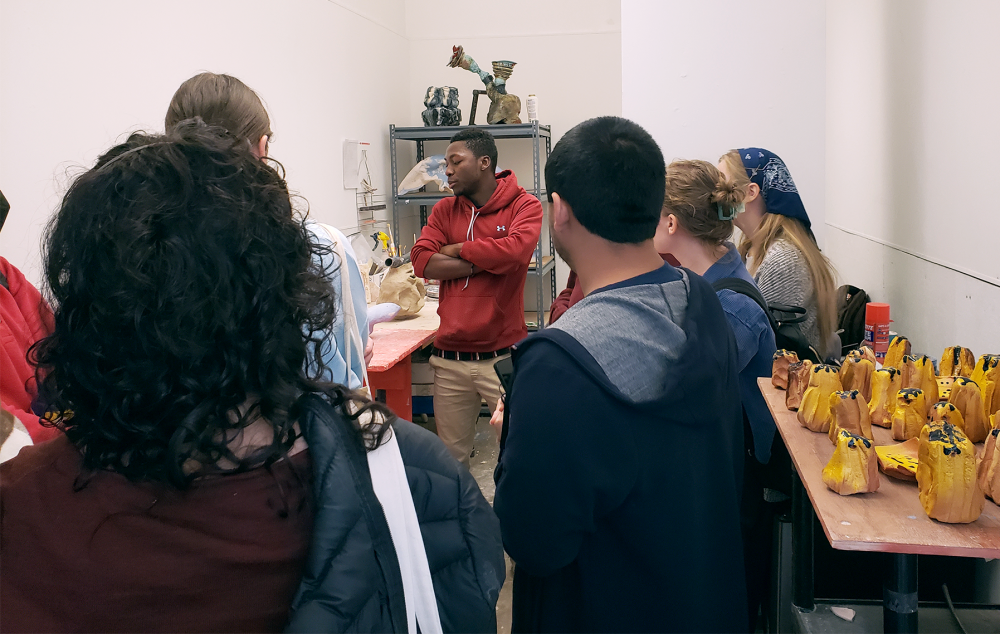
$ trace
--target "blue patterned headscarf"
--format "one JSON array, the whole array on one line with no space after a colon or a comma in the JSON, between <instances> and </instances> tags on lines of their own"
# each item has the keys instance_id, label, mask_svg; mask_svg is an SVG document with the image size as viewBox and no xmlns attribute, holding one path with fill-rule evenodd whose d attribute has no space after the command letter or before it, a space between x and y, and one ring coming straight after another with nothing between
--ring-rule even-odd
<instances>
[{"instance_id":1,"label":"blue patterned headscarf","mask_svg":"<svg viewBox=\"0 0 1000 634\"><path fill-rule=\"evenodd\" d=\"M799 220L811 234L811 223L791 175L782 159L768 150L760 148L743 148L738 150L741 160L750 180L759 186L768 213L781 215Z\"/></svg>"}]
</instances>

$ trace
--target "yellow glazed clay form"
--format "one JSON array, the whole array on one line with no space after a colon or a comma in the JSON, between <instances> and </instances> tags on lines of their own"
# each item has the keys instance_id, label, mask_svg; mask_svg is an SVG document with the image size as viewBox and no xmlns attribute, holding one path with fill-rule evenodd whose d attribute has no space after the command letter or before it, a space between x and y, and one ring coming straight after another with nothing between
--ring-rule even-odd
<instances>
[{"instance_id":1,"label":"yellow glazed clay form","mask_svg":"<svg viewBox=\"0 0 1000 634\"><path fill-rule=\"evenodd\" d=\"M925 399L922 389L900 389L896 397L896 408L892 416L891 428L893 439L903 441L919 436L921 429L927 421Z\"/></svg>"},{"instance_id":2,"label":"yellow glazed clay form","mask_svg":"<svg viewBox=\"0 0 1000 634\"><path fill-rule=\"evenodd\" d=\"M913 388L922 390L924 394L925 404L927 408L925 415L929 415L931 406L938 401L939 397L937 379L932 362L926 355L912 356L907 355L903 358L901 370L903 389Z\"/></svg>"},{"instance_id":3,"label":"yellow glazed clay form","mask_svg":"<svg viewBox=\"0 0 1000 634\"><path fill-rule=\"evenodd\" d=\"M883 367L893 367L901 370L903 357L911 354L911 344L907 338L899 336L895 336L890 342L885 358L883 362Z\"/></svg>"},{"instance_id":4,"label":"yellow glazed clay form","mask_svg":"<svg viewBox=\"0 0 1000 634\"><path fill-rule=\"evenodd\" d=\"M845 430L855 435L862 436L870 440L874 439L871 427L868 406L863 397L857 390L849 391L837 391L830 397L831 419L829 433L830 441L836 445L838 436L840 430Z\"/></svg>"},{"instance_id":5,"label":"yellow glazed clay form","mask_svg":"<svg viewBox=\"0 0 1000 634\"><path fill-rule=\"evenodd\" d=\"M872 397L869 406L870 419L872 424L887 428L892 427L892 417L896 408L897 394L901 387L901 373L895 368L889 367L877 370L872 375L871 387Z\"/></svg>"},{"instance_id":6,"label":"yellow glazed clay form","mask_svg":"<svg viewBox=\"0 0 1000 634\"><path fill-rule=\"evenodd\" d=\"M836 447L832 457L822 472L823 482L832 490L841 495L849 495L876 491L879 487L878 463L873 441L842 429L836 436Z\"/></svg>"},{"instance_id":7,"label":"yellow glazed clay form","mask_svg":"<svg viewBox=\"0 0 1000 634\"><path fill-rule=\"evenodd\" d=\"M917 478L920 502L928 516L939 521L949 523L968 523L976 520L981 513L985 503L984 493L977 482L976 463L974 446L959 428L946 420L936 420L928 423L920 432Z\"/></svg>"},{"instance_id":8,"label":"yellow glazed clay form","mask_svg":"<svg viewBox=\"0 0 1000 634\"><path fill-rule=\"evenodd\" d=\"M840 371L840 377L841 383L845 391L857 390L863 395L866 403L870 401L872 396L871 379L875 368L874 363L863 358L853 358L849 355Z\"/></svg>"},{"instance_id":9,"label":"yellow glazed clay form","mask_svg":"<svg viewBox=\"0 0 1000 634\"><path fill-rule=\"evenodd\" d=\"M952 404L961 414L963 422L963 431L973 443L983 442L986 438L990 428L989 420L983 402L982 393L978 385L970 379L963 377L957 377L952 386L949 396L948 403Z\"/></svg>"},{"instance_id":10,"label":"yellow glazed clay form","mask_svg":"<svg viewBox=\"0 0 1000 634\"><path fill-rule=\"evenodd\" d=\"M990 497L995 502L1000 503L1000 429L992 429L986 441L985 449L978 465L977 474L978 484L986 496Z\"/></svg>"},{"instance_id":11,"label":"yellow glazed clay form","mask_svg":"<svg viewBox=\"0 0 1000 634\"><path fill-rule=\"evenodd\" d=\"M1000 355L985 354L981 356L977 362L970 378L980 386L982 392L984 407L988 415L993 415L1000 411L1000 378Z\"/></svg>"},{"instance_id":12,"label":"yellow glazed clay form","mask_svg":"<svg viewBox=\"0 0 1000 634\"><path fill-rule=\"evenodd\" d=\"M778 349L774 354L772 358L772 385L780 389L786 389L788 384L788 370L790 365L799 361L797 354L783 349Z\"/></svg>"},{"instance_id":13,"label":"yellow glazed clay form","mask_svg":"<svg viewBox=\"0 0 1000 634\"><path fill-rule=\"evenodd\" d=\"M797 415L798 421L805 427L815 432L828 432L831 420L830 405L830 397L834 392L843 391L836 368L829 365L815 365L811 368L809 385L804 394Z\"/></svg>"},{"instance_id":14,"label":"yellow glazed clay form","mask_svg":"<svg viewBox=\"0 0 1000 634\"><path fill-rule=\"evenodd\" d=\"M944 349L939 366L940 376L962 376L969 377L974 369L975 357L970 349L958 346L955 346Z\"/></svg>"}]
</instances>

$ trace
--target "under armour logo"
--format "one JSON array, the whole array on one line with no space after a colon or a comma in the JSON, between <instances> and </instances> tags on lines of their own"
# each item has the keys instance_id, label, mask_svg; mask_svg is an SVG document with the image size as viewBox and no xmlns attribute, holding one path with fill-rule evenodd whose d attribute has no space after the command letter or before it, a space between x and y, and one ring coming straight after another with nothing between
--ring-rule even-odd
<instances>
[{"instance_id":1,"label":"under armour logo","mask_svg":"<svg viewBox=\"0 0 1000 634\"><path fill-rule=\"evenodd\" d=\"M506 230L506 226L504 225L498 225L497 227L497 231L504 231Z\"/></svg>"}]
</instances>

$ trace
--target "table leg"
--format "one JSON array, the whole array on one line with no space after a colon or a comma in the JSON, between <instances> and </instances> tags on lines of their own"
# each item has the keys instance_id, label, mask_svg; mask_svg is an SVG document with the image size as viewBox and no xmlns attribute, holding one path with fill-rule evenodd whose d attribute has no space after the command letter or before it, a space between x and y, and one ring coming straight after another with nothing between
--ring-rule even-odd
<instances>
[{"instance_id":1,"label":"table leg","mask_svg":"<svg viewBox=\"0 0 1000 634\"><path fill-rule=\"evenodd\" d=\"M883 590L883 630L886 634L905 633L916 634L918 630L917 571L917 555L892 553L886 555L888 559L886 567Z\"/></svg>"},{"instance_id":2,"label":"table leg","mask_svg":"<svg viewBox=\"0 0 1000 634\"><path fill-rule=\"evenodd\" d=\"M384 394L384 403L400 418L406 420L412 420L412 363L409 355L396 364L383 372L369 372L369 380L372 393L376 395L377 401L380 395Z\"/></svg>"},{"instance_id":3,"label":"table leg","mask_svg":"<svg viewBox=\"0 0 1000 634\"><path fill-rule=\"evenodd\" d=\"M793 472L792 505L792 535L793 583L793 604L801 610L811 611L815 608L814 595L814 532L813 522L814 512L806 490L797 472Z\"/></svg>"}]
</instances>

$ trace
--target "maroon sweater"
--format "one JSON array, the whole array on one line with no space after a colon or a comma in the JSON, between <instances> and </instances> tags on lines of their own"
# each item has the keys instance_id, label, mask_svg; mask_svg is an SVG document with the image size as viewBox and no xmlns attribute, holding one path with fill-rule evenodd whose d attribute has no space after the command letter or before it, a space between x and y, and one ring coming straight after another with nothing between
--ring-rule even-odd
<instances>
[{"instance_id":1,"label":"maroon sweater","mask_svg":"<svg viewBox=\"0 0 1000 634\"><path fill-rule=\"evenodd\" d=\"M437 203L411 252L411 259L417 276L424 277L424 269L431 257L446 245L462 243L461 258L485 270L471 277L442 281L439 298L440 326L435 339L435 346L443 350L466 352L489 352L510 346L528 335L524 315L524 287L528 265L540 235L543 209L539 200L519 186L513 173L508 170L497 175L497 188L487 203L479 209L465 196L447 198Z\"/></svg>"},{"instance_id":2,"label":"maroon sweater","mask_svg":"<svg viewBox=\"0 0 1000 634\"><path fill-rule=\"evenodd\" d=\"M268 470L261 468L241 474L203 478L183 493L161 485L135 484L112 472L99 472L77 491L73 487L80 473L80 455L65 436L22 450L19 456L0 466L0 631L170 632L281 631L287 622L289 606L301 578L313 525L309 452L300 453Z\"/></svg>"}]
</instances>

